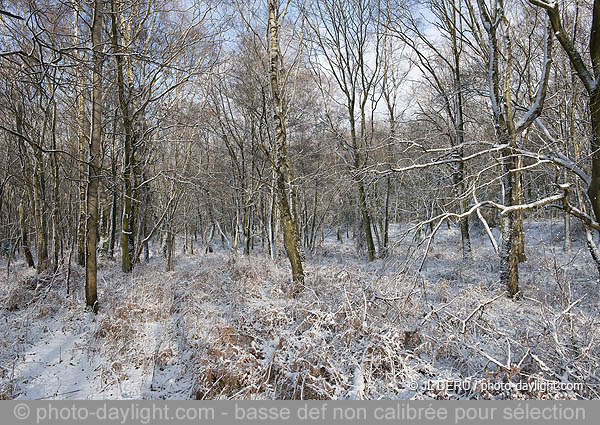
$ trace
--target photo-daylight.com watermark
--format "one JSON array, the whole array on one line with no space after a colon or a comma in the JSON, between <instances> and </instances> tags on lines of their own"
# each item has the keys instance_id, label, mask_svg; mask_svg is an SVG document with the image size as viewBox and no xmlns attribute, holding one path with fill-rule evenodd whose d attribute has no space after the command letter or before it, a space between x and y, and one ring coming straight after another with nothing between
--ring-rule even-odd
<instances>
[{"instance_id":1,"label":"photo-daylight.com watermark","mask_svg":"<svg viewBox=\"0 0 600 425\"><path fill-rule=\"evenodd\" d=\"M100 421L114 421L122 424L133 422L145 425L157 421L195 421L199 422L216 420L216 413L214 408L201 406L187 407L172 407L167 404L153 404L132 403L126 406L111 406L107 403L103 403L97 408L82 407L74 403L67 407L50 404L32 409L27 403L20 403L14 406L14 414L16 419L23 421L27 420L30 424L34 419L36 424L53 421L86 421L92 419Z\"/></svg>"},{"instance_id":2,"label":"photo-daylight.com watermark","mask_svg":"<svg viewBox=\"0 0 600 425\"><path fill-rule=\"evenodd\" d=\"M500 392L517 391L522 392L539 393L583 391L584 387L584 383L551 381L538 379L529 381L515 382L510 382L496 381L481 379L468 379L454 379L432 380L421 383L411 382L407 385L409 389L414 390L444 392L477 391Z\"/></svg>"},{"instance_id":3,"label":"photo-daylight.com watermark","mask_svg":"<svg viewBox=\"0 0 600 425\"><path fill-rule=\"evenodd\" d=\"M175 423L188 424L209 423L216 424L239 423L266 423L313 424L373 422L396 424L402 422L432 423L440 421L453 424L496 423L504 424L516 421L534 421L542 423L589 423L585 406L552 401L499 401L495 403L458 401L453 402L397 401L337 401L327 402L311 401L282 402L264 401L219 403L215 402L153 402L53 402L46 403L34 402L22 402L12 405L14 417L23 424L64 423L70 424L84 422L89 424L100 423L126 424Z\"/></svg>"}]
</instances>

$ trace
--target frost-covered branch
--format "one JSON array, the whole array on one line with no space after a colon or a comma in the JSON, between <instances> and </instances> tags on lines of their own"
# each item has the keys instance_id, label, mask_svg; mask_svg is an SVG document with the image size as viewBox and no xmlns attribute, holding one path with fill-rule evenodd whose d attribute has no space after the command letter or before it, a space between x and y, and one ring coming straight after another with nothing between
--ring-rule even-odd
<instances>
[{"instance_id":1,"label":"frost-covered branch","mask_svg":"<svg viewBox=\"0 0 600 425\"><path fill-rule=\"evenodd\" d=\"M580 54L564 29L561 19L557 1L548 2L540 0L527 0L532 4L545 9L550 20L555 35L562 46L578 76L588 93L592 92L597 88L597 83L588 68L585 64Z\"/></svg>"},{"instance_id":2,"label":"frost-covered branch","mask_svg":"<svg viewBox=\"0 0 600 425\"><path fill-rule=\"evenodd\" d=\"M540 115L542 111L547 91L548 84L552 61L552 51L553 39L551 26L549 22L547 22L545 34L544 56L542 76L538 86L535 101L531 107L527 112L516 124L516 131L518 135L531 125Z\"/></svg>"}]
</instances>

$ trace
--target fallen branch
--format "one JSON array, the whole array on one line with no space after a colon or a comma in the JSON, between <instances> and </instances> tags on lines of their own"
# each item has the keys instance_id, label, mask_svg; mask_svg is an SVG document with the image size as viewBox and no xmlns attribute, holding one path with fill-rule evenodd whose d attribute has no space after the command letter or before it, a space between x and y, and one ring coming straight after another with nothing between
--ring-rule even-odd
<instances>
[{"instance_id":1,"label":"fallen branch","mask_svg":"<svg viewBox=\"0 0 600 425\"><path fill-rule=\"evenodd\" d=\"M462 321L462 328L461 332L463 335L466 331L466 325L469 320L476 314L486 306L492 303L506 294L504 291L495 297L483 303L482 303L474 310L463 320Z\"/></svg>"}]
</instances>

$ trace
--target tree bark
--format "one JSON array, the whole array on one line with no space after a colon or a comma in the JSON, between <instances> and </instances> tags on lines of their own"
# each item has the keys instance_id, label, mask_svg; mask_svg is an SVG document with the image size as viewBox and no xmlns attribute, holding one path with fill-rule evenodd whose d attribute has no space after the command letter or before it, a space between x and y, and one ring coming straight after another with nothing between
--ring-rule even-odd
<instances>
[{"instance_id":1,"label":"tree bark","mask_svg":"<svg viewBox=\"0 0 600 425\"><path fill-rule=\"evenodd\" d=\"M53 244L53 270L56 272L59 266L59 253L61 244L59 227L60 221L60 196L59 168L57 156L55 152L52 157L53 173L54 184L53 185L53 209L52 214ZM57 149L56 138L56 125L57 121L56 112L56 104L54 101L53 106L52 131L52 147L55 151Z\"/></svg>"},{"instance_id":2,"label":"tree bark","mask_svg":"<svg viewBox=\"0 0 600 425\"><path fill-rule=\"evenodd\" d=\"M92 102L92 113L90 139L90 155L88 169L87 200L87 232L86 279L85 291L86 295L86 305L92 308L95 313L98 309L97 296L97 248L98 226L98 191L100 175L100 164L102 128L102 104L103 100L102 75L103 59L102 44L103 0L94 0L94 12L91 32L92 34L91 41L93 52Z\"/></svg>"},{"instance_id":3,"label":"tree bark","mask_svg":"<svg viewBox=\"0 0 600 425\"><path fill-rule=\"evenodd\" d=\"M133 126L131 117L130 108L126 95L126 86L125 82L123 58L121 54L122 49L119 43L119 36L116 0L111 0L112 44L116 54L115 57L117 67L117 88L119 101L119 105L122 117L124 133L123 174L124 187L123 190L123 207L121 223L121 261L122 271L129 274L133 268L134 230L132 224L134 211L132 202L133 194L133 166L132 162L133 152L132 143L133 145Z\"/></svg>"},{"instance_id":4,"label":"tree bark","mask_svg":"<svg viewBox=\"0 0 600 425\"><path fill-rule=\"evenodd\" d=\"M22 200L19 205L20 226L21 240L21 244L27 265L31 268L35 267L34 259L29 247L29 241L27 229L26 224L25 210L24 205L24 201Z\"/></svg>"},{"instance_id":5,"label":"tree bark","mask_svg":"<svg viewBox=\"0 0 600 425\"><path fill-rule=\"evenodd\" d=\"M276 138L276 147L275 164L276 182L279 205L279 210L284 240L284 245L291 267L293 281L301 283L304 281L304 262L301 255L297 224L295 220L297 214L292 211L288 198L288 191L287 186L291 183L287 181L291 170L287 153L287 133L286 129L287 109L285 94L285 80L282 76L283 70L283 60L280 50L280 39L279 30L280 20L278 0L268 0L268 27L270 58L270 82L272 98L273 116Z\"/></svg>"},{"instance_id":6,"label":"tree bark","mask_svg":"<svg viewBox=\"0 0 600 425\"><path fill-rule=\"evenodd\" d=\"M460 63L462 47L459 44L460 42L457 35L457 22L456 9L452 8L452 21L451 32L454 62L454 78L455 100L455 130L456 144L459 148L457 154L461 159L464 153L462 146L464 139L464 134L463 93L461 69ZM460 210L461 214L467 210L467 205L465 197L466 186L465 183L465 161L459 160L456 165L455 178L455 184L459 201ZM472 258L472 250L469 231L469 221L468 216L459 221L461 237L463 259L468 259Z\"/></svg>"},{"instance_id":7,"label":"tree bark","mask_svg":"<svg viewBox=\"0 0 600 425\"><path fill-rule=\"evenodd\" d=\"M78 123L77 130L77 137L80 162L78 162L79 181L78 188L78 204L77 241L77 262L81 267L85 266L86 256L86 231L85 227L86 223L86 172L85 159L87 155L86 142L86 124L84 97L84 80L81 66L76 66L78 96L77 107L77 119ZM74 35L77 43L79 38L79 6L76 5L74 16Z\"/></svg>"}]
</instances>

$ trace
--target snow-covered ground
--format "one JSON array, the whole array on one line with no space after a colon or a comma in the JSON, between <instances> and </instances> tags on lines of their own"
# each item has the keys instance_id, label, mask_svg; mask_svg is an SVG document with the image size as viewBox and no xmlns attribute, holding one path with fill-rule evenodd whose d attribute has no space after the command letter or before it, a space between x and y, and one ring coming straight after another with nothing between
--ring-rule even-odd
<instances>
[{"instance_id":1,"label":"snow-covered ground","mask_svg":"<svg viewBox=\"0 0 600 425\"><path fill-rule=\"evenodd\" d=\"M67 266L41 280L20 261L14 262L8 279L5 260L0 265L0 398L34 399L49 398L63 399L318 398L598 398L600 347L598 277L580 231L575 234L571 253L562 250L562 223L536 222L526 224L526 263L521 264L521 292L518 302L507 298L498 283L498 261L485 233L473 234L474 259L462 260L458 229L442 226L419 273L421 249L407 262L410 237L401 241L402 229L394 228L394 240L398 241L388 257L367 264L351 244L327 239L308 260L306 284L299 293L290 285L287 260L273 261L260 253L246 256L222 252L192 255L179 254L174 272L164 272L164 260L158 255L126 277L116 261L104 260L99 276L99 313L95 315L84 310L83 270L74 264L70 279L71 295L66 293ZM485 384L536 382L561 382L561 389L509 389ZM433 385L443 379L477 383L461 389Z\"/></svg>"}]
</instances>

